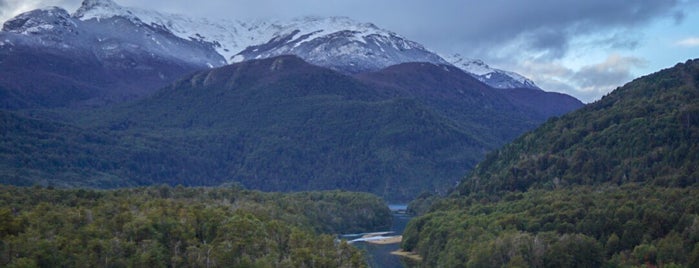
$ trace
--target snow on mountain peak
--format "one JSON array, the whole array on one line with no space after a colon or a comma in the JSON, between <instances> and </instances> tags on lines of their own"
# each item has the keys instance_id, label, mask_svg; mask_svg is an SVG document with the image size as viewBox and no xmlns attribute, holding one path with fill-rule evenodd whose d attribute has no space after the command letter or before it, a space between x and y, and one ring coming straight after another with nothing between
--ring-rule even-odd
<instances>
[{"instance_id":1,"label":"snow on mountain peak","mask_svg":"<svg viewBox=\"0 0 699 268\"><path fill-rule=\"evenodd\" d=\"M539 87L531 80L519 74L494 68L492 68L481 60L465 58L459 54L453 54L444 58L453 65L471 74L482 82L496 88L522 88L539 89Z\"/></svg>"},{"instance_id":2,"label":"snow on mountain peak","mask_svg":"<svg viewBox=\"0 0 699 268\"><path fill-rule=\"evenodd\" d=\"M371 23L361 23L346 17L303 17L284 22L275 22L270 25L277 25L277 31L273 32L271 39L260 39L261 43L250 46L234 56L231 60L235 62L244 60L265 58L290 54L296 55L311 63L344 72L352 73L378 70L393 65L406 62L426 62L448 64L442 58L418 44L390 31L382 29Z\"/></svg>"},{"instance_id":3,"label":"snow on mountain peak","mask_svg":"<svg viewBox=\"0 0 699 268\"><path fill-rule=\"evenodd\" d=\"M63 32L72 32L71 25L81 21L102 20L117 17L125 18L138 26L148 26L151 30L160 29L182 39L195 42L202 46L212 48L229 63L288 54L296 55L311 63L350 73L377 70L393 65L406 62L427 62L439 64L451 64L471 74L483 82L497 88L538 88L532 81L518 74L492 68L480 60L468 59L456 54L443 58L419 44L390 31L378 27L371 23L358 22L347 17L327 17L311 16L295 18L290 20L267 20L245 21L220 19L212 20L183 15L162 13L155 11L121 6L112 0L84 0L81 6L70 16L64 9L54 8L31 11L35 13L21 15L5 23L3 30L26 34L38 33L61 28ZM153 39L156 44L160 41Z\"/></svg>"},{"instance_id":4,"label":"snow on mountain peak","mask_svg":"<svg viewBox=\"0 0 699 268\"><path fill-rule=\"evenodd\" d=\"M70 16L66 10L58 7L48 7L46 8L34 10L23 13L7 21L3 25L3 31L24 34L32 34L54 29L55 27L68 29L74 27L74 23L70 20Z\"/></svg>"},{"instance_id":5,"label":"snow on mountain peak","mask_svg":"<svg viewBox=\"0 0 699 268\"><path fill-rule=\"evenodd\" d=\"M462 69L470 73L481 76L481 75L485 75L496 71L491 68L481 60L477 59L471 59L462 57L460 54L454 54L449 56L443 56L444 60L445 59L453 65Z\"/></svg>"},{"instance_id":6,"label":"snow on mountain peak","mask_svg":"<svg viewBox=\"0 0 699 268\"><path fill-rule=\"evenodd\" d=\"M137 19L137 18L130 9L121 6L111 0L84 0L81 5L81 6L73 15L73 17L83 20L96 19L104 19L116 16L119 16L131 19Z\"/></svg>"}]
</instances>

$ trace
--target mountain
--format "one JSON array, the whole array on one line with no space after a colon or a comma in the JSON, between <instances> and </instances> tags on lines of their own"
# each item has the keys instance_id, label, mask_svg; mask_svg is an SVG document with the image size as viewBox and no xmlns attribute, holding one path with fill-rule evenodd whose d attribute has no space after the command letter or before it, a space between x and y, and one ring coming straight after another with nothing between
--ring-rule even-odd
<instances>
[{"instance_id":1,"label":"mountain","mask_svg":"<svg viewBox=\"0 0 699 268\"><path fill-rule=\"evenodd\" d=\"M360 23L345 17L305 17L284 21L253 21L221 20L213 21L203 18L193 18L181 15L166 14L142 9L121 7L110 0L87 0L75 15L82 19L104 19L116 17L124 17L166 30L185 40L196 40L210 45L230 63L253 59L259 59L291 54L298 56L310 63L349 73L355 73L365 71L375 71L393 65L406 62L422 62L447 63L442 58L418 44L394 33L380 28L370 23Z\"/></svg>"},{"instance_id":2,"label":"mountain","mask_svg":"<svg viewBox=\"0 0 699 268\"><path fill-rule=\"evenodd\" d=\"M140 100L100 109L72 112L57 110L57 116L36 115L32 118L18 113L4 112L9 119L4 132L3 182L24 185L52 183L57 186L109 187L158 184L215 185L227 182L238 182L249 188L272 191L296 191L312 189L339 189L372 192L391 200L408 200L423 190L444 192L489 151L546 120L534 112L510 102L502 94L453 66L422 63L405 63L376 72L351 76L307 63L293 55L248 61L195 73ZM409 77L423 82L413 84Z\"/></svg>"},{"instance_id":3,"label":"mountain","mask_svg":"<svg viewBox=\"0 0 699 268\"><path fill-rule=\"evenodd\" d=\"M480 81L489 85L492 87L502 89L522 88L531 89L540 89L533 81L516 73L493 68L492 68L480 60L474 59L465 59L459 54L452 54L452 55L444 57L449 63L471 74Z\"/></svg>"},{"instance_id":4,"label":"mountain","mask_svg":"<svg viewBox=\"0 0 699 268\"><path fill-rule=\"evenodd\" d=\"M8 121L2 146L7 150L2 163L5 182L24 185L52 183L57 186L104 188L153 184L214 185L234 181L251 188L275 191L342 189L373 192L392 200L408 200L422 191L444 192L488 152L548 119L580 107L582 103L566 95L534 90L495 90L413 42L370 24L359 24L345 18L303 18L291 23L229 21L231 28L206 20L123 7L109 0L86 0L74 14L55 7L31 11L6 22L0 36L0 102ZM350 70L340 66L319 66L290 55L271 57L280 50L315 47L307 53L324 48L372 49L387 61L373 59L375 54L337 52L323 64L342 63L341 55L353 55L363 62ZM227 66L223 51L235 59L232 49L246 44L245 53L267 53L258 60L250 59ZM100 106L93 109L71 109L77 106ZM402 62L417 59L430 61L434 62Z\"/></svg>"},{"instance_id":5,"label":"mountain","mask_svg":"<svg viewBox=\"0 0 699 268\"><path fill-rule=\"evenodd\" d=\"M272 39L265 43L248 47L235 56L234 60L256 59L288 54L296 55L311 63L347 73L355 73L379 70L389 66L407 62L426 62L447 64L442 58L415 42L406 39L394 33L381 29L370 23L361 24L346 18L339 17L323 18L311 18L292 20L276 33Z\"/></svg>"},{"instance_id":6,"label":"mountain","mask_svg":"<svg viewBox=\"0 0 699 268\"><path fill-rule=\"evenodd\" d=\"M0 81L0 89L3 93L2 107L14 109L18 108L99 105L142 97L188 73L206 68L212 68L235 62L291 54L296 55L311 63L347 73L372 72L393 65L409 62L449 63L418 43L369 23L360 23L344 17L304 17L287 21L271 20L243 21L222 19L214 20L177 15L121 6L110 0L85 0L73 14L56 7L35 10L20 15L6 22L0 35L0 71L3 77L17 77ZM476 77L495 87L537 87L527 79L512 73L498 70L489 74L471 73ZM456 65L469 72L478 71L465 65Z\"/></svg>"},{"instance_id":7,"label":"mountain","mask_svg":"<svg viewBox=\"0 0 699 268\"><path fill-rule=\"evenodd\" d=\"M699 172L696 167L699 161L699 76L699 59L694 59L633 81L617 89L600 100L574 112L549 120L541 126L488 155L446 198L423 195L415 203L416 207L430 207L425 214L411 221L405 231L402 249L420 254L426 267L621 267L662 266L695 267L699 264Z\"/></svg>"},{"instance_id":8,"label":"mountain","mask_svg":"<svg viewBox=\"0 0 699 268\"><path fill-rule=\"evenodd\" d=\"M450 119L459 127L467 130L490 148L495 148L503 144L502 142L511 140L545 120L545 116L511 102L504 94L479 81L470 75L453 66L427 63L404 63L375 72L358 74L354 76L388 92L421 100L443 116ZM576 105L570 108L575 109Z\"/></svg>"},{"instance_id":9,"label":"mountain","mask_svg":"<svg viewBox=\"0 0 699 268\"><path fill-rule=\"evenodd\" d=\"M2 108L55 107L70 105L89 105L142 97L190 72L224 64L224 59L208 46L198 42L181 39L166 31L146 25L136 19L128 19L124 17L113 17L106 19L81 19L80 15L93 1L85 1L77 13L72 16L65 10L55 7L30 11L5 22L0 37L0 87L3 97ZM100 3L107 3L110 1L96 1Z\"/></svg>"},{"instance_id":10,"label":"mountain","mask_svg":"<svg viewBox=\"0 0 699 268\"><path fill-rule=\"evenodd\" d=\"M182 15L166 14L152 11L133 8L115 7L116 12L106 8L89 13L89 17L109 17L126 13L131 14L147 24L166 29L181 38L209 43L230 63L290 54L298 56L311 63L347 73L354 73L379 70L392 65L409 62L427 62L441 64L451 64L471 74L483 82L495 88L526 88L539 89L534 82L516 73L491 68L480 60L466 60L457 54L444 58L418 43L370 23L361 23L346 17L300 17L288 21L274 20L267 21L263 20L246 21L219 19L214 21L204 18L194 18Z\"/></svg>"}]
</instances>

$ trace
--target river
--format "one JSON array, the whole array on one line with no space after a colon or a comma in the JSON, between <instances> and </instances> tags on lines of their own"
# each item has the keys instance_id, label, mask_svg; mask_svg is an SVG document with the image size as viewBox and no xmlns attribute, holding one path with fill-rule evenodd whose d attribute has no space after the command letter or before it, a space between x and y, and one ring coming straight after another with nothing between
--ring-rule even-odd
<instances>
[{"instance_id":1,"label":"river","mask_svg":"<svg viewBox=\"0 0 699 268\"><path fill-rule=\"evenodd\" d=\"M396 268L413 267L411 260L395 255L390 253L397 250L400 248L400 243L386 244L378 244L359 241L351 243L366 252L367 262L370 267L383 268ZM386 232L386 230L381 230L381 235L386 236L397 236L402 234L407 224L412 217L405 215L406 205L392 205L389 205L390 210L391 208L393 220L391 229ZM346 235L342 237L349 240L360 238L363 234L357 234L353 235Z\"/></svg>"}]
</instances>

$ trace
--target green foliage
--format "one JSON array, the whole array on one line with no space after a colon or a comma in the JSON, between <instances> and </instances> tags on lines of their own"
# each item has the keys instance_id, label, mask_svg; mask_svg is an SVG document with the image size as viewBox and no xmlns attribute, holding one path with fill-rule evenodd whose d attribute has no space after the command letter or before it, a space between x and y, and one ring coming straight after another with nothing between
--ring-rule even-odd
<instances>
[{"instance_id":1,"label":"green foliage","mask_svg":"<svg viewBox=\"0 0 699 268\"><path fill-rule=\"evenodd\" d=\"M523 193L510 193L498 201L490 201L468 197L453 197L438 201L433 207L433 211L411 221L404 233L403 249L420 253L428 267L490 267L521 266L524 260L524 267L600 267L607 264L611 265L678 264L692 266L692 255L688 255L698 241L695 236L699 223L699 189L695 187L685 188L668 188L634 185L630 184L619 187L600 187L580 186L556 190L533 190Z\"/></svg>"},{"instance_id":2,"label":"green foliage","mask_svg":"<svg viewBox=\"0 0 699 268\"><path fill-rule=\"evenodd\" d=\"M690 60L685 63L633 81L598 101L572 113L550 120L540 127L487 156L448 198L431 201L430 212L410 222L404 234L403 249L419 252L428 266L494 267L513 266L546 267L573 267L696 266L699 229L699 142L699 60Z\"/></svg>"},{"instance_id":3,"label":"green foliage","mask_svg":"<svg viewBox=\"0 0 699 268\"><path fill-rule=\"evenodd\" d=\"M366 231L387 228L391 221L390 212L380 199L372 195L337 191L298 193L288 195L250 191L231 188L171 188L167 186L106 191L81 190L57 190L40 187L22 188L0 185L0 266L7 267L184 267L365 267L361 253L343 241L337 241L329 234Z\"/></svg>"},{"instance_id":4,"label":"green foliage","mask_svg":"<svg viewBox=\"0 0 699 268\"><path fill-rule=\"evenodd\" d=\"M609 94L600 100L581 109L556 119L552 119L536 130L522 136L499 150L488 155L461 184L457 190L462 194L490 194L502 191L525 191L530 188L543 189L555 189L572 185L620 184L636 182L662 186L682 187L699 184L699 171L696 167L699 162L699 110L699 60L694 60L633 81Z\"/></svg>"},{"instance_id":5,"label":"green foliage","mask_svg":"<svg viewBox=\"0 0 699 268\"><path fill-rule=\"evenodd\" d=\"M196 186L214 186L235 181L248 188L266 191L299 191L340 189L374 193L394 202L407 202L424 190L444 193L489 151L543 122L548 114L539 114L509 101L504 91L495 91L460 71L449 72L433 64L404 64L396 73L364 74L375 79L349 76L308 64L292 56L250 61L195 73L141 100L98 109L71 109L0 111L0 184L109 188L160 184Z\"/></svg>"}]
</instances>

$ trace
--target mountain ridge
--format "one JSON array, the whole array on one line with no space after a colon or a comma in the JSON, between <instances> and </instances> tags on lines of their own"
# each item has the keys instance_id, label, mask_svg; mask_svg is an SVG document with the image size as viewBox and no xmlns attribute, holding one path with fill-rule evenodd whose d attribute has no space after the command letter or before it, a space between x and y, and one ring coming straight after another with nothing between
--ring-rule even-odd
<instances>
[{"instance_id":1,"label":"mountain ridge","mask_svg":"<svg viewBox=\"0 0 699 268\"><path fill-rule=\"evenodd\" d=\"M207 45L223 57L228 64L245 60L289 54L295 54L312 63L350 73L379 70L388 66L406 62L421 61L442 64L456 64L447 61L422 45L390 31L382 29L371 23L360 23L345 17L316 17L311 16L296 18L287 21L277 20L254 20L248 21L220 19L214 21L204 18L197 18L184 15L162 13L155 11L121 6L112 0L85 0L80 7L70 16L81 21L94 20L98 21L115 17L122 17L138 25L148 26L166 31L182 39ZM494 87L536 88L533 82L514 73L494 69L488 78L474 73L473 75ZM221 66L214 62L209 62L210 67ZM462 68L468 72L470 68Z\"/></svg>"}]
</instances>

